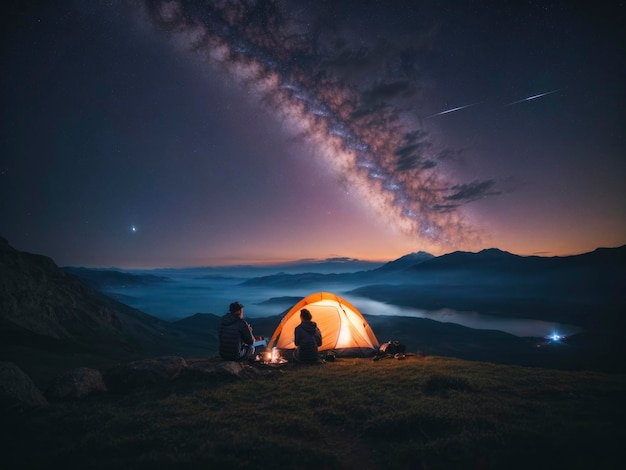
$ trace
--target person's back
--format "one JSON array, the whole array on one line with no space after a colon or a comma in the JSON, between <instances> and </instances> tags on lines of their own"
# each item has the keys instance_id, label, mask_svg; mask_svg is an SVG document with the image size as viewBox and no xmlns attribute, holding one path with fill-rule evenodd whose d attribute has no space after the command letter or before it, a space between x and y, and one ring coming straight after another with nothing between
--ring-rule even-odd
<instances>
[{"instance_id":1,"label":"person's back","mask_svg":"<svg viewBox=\"0 0 626 470\"><path fill-rule=\"evenodd\" d=\"M255 348L251 345L255 342L251 327L243 320L243 305L235 301L230 307L229 312L222 317L219 330L219 352L221 357L225 360L237 361L247 359L253 356Z\"/></svg>"},{"instance_id":2,"label":"person's back","mask_svg":"<svg viewBox=\"0 0 626 470\"><path fill-rule=\"evenodd\" d=\"M306 309L302 309L301 314L301 323L294 329L294 342L297 348L294 354L294 359L299 362L313 363L318 361L319 357L318 352L318 348L322 343L321 333L315 322L311 321L312 318L310 312Z\"/></svg>"}]
</instances>

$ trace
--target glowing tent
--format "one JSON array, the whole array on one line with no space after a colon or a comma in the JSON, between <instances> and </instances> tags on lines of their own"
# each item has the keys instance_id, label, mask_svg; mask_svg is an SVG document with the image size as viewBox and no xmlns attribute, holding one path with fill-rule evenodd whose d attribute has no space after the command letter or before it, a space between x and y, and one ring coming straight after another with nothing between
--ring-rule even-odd
<instances>
[{"instance_id":1,"label":"glowing tent","mask_svg":"<svg viewBox=\"0 0 626 470\"><path fill-rule=\"evenodd\" d=\"M273 334L268 344L268 348L276 347L280 351L295 350L294 337L294 328L300 324L300 310L305 307L312 313L312 321L316 322L322 334L322 346L318 349L322 351L333 350L337 356L351 357L362 357L370 355L378 349L379 343L371 328L360 312L346 300L334 294L325 292L319 292L308 296L297 303L287 312Z\"/></svg>"}]
</instances>

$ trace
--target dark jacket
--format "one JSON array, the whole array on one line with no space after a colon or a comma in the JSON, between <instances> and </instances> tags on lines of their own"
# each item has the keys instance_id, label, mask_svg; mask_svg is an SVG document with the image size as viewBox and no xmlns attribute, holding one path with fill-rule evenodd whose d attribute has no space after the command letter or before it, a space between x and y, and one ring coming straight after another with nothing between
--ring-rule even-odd
<instances>
[{"instance_id":1,"label":"dark jacket","mask_svg":"<svg viewBox=\"0 0 626 470\"><path fill-rule=\"evenodd\" d=\"M303 321L294 329L294 340L297 350L295 356L299 362L314 362L318 360L318 348L322 343L322 335L316 323L312 321Z\"/></svg>"},{"instance_id":2,"label":"dark jacket","mask_svg":"<svg viewBox=\"0 0 626 470\"><path fill-rule=\"evenodd\" d=\"M251 326L236 314L232 313L228 313L222 317L219 329L219 352L221 357L226 360L236 360L240 359L242 349L244 345L253 345L254 339Z\"/></svg>"}]
</instances>

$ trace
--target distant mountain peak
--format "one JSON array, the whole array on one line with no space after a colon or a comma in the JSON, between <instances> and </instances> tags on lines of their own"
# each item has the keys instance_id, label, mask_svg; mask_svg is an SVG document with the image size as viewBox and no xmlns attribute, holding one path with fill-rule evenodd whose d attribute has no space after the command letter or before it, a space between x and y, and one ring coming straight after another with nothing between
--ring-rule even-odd
<instances>
[{"instance_id":1,"label":"distant mountain peak","mask_svg":"<svg viewBox=\"0 0 626 470\"><path fill-rule=\"evenodd\" d=\"M385 271L398 271L406 269L423 262L434 258L434 255L423 251L418 251L403 256L393 261L387 263L374 271L380 272Z\"/></svg>"},{"instance_id":2,"label":"distant mountain peak","mask_svg":"<svg viewBox=\"0 0 626 470\"><path fill-rule=\"evenodd\" d=\"M487 248L478 252L478 254L484 254L503 255L518 256L507 251L496 248Z\"/></svg>"},{"instance_id":3,"label":"distant mountain peak","mask_svg":"<svg viewBox=\"0 0 626 470\"><path fill-rule=\"evenodd\" d=\"M394 261L405 260L419 260L430 259L434 257L435 256L431 254L423 251L419 251L417 252L413 252L408 254L401 257Z\"/></svg>"},{"instance_id":4,"label":"distant mountain peak","mask_svg":"<svg viewBox=\"0 0 626 470\"><path fill-rule=\"evenodd\" d=\"M524 262L526 258L497 248L487 248L478 252L458 251L445 254L426 261L423 265L421 264L415 269L439 269L468 268L470 267L483 269L488 267L492 268L499 267L504 267L503 263L520 262Z\"/></svg>"}]
</instances>

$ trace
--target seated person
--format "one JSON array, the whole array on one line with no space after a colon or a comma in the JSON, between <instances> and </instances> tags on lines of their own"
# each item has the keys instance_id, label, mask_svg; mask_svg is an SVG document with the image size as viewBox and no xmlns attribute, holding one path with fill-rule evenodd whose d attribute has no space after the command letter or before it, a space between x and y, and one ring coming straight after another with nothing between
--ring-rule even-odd
<instances>
[{"instance_id":1,"label":"seated person","mask_svg":"<svg viewBox=\"0 0 626 470\"><path fill-rule=\"evenodd\" d=\"M322 335L316 323L312 321L312 315L308 309L302 309L300 312L301 323L294 329L294 342L297 347L293 357L296 362L313 363L318 362L319 358L318 353L318 348L322 343Z\"/></svg>"},{"instance_id":2,"label":"seated person","mask_svg":"<svg viewBox=\"0 0 626 470\"><path fill-rule=\"evenodd\" d=\"M254 358L255 349L253 345L255 338L252 331L252 327L243 319L243 305L238 302L232 302L229 307L229 312L222 317L219 329L219 351L220 355L224 360L235 361L242 361Z\"/></svg>"}]
</instances>

